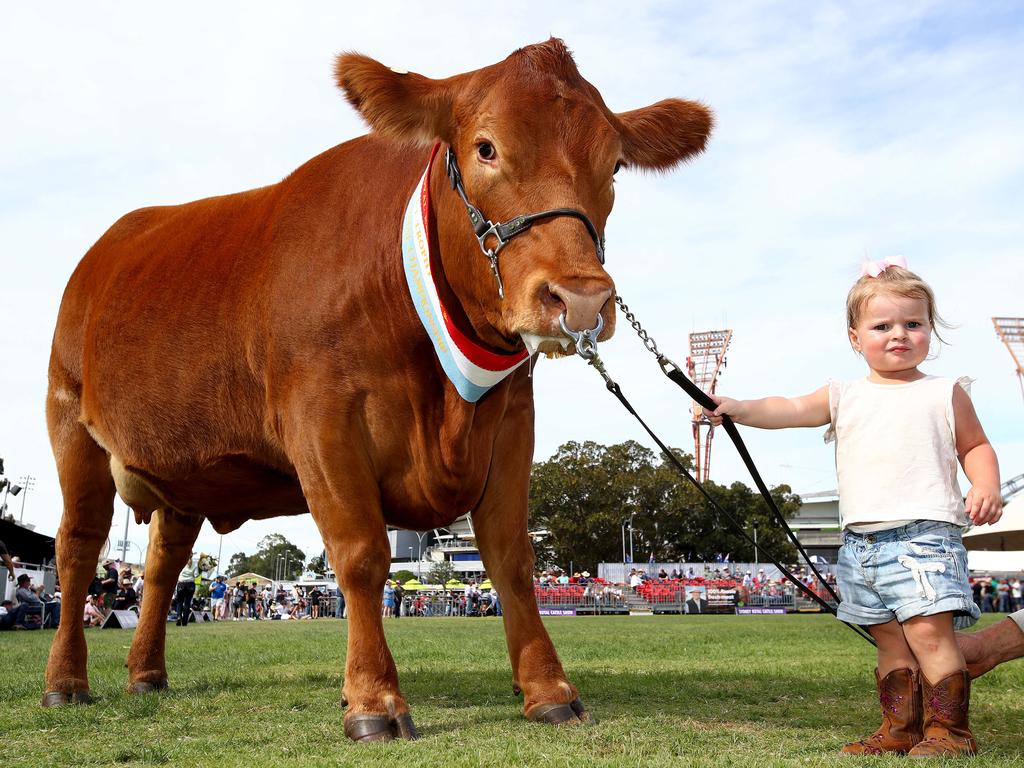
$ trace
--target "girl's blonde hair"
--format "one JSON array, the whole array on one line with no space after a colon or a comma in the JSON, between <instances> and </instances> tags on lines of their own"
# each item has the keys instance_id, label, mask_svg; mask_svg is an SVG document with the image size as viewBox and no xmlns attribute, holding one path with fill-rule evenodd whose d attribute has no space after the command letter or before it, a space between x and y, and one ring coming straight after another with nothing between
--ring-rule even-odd
<instances>
[{"instance_id":1,"label":"girl's blonde hair","mask_svg":"<svg viewBox=\"0 0 1024 768\"><path fill-rule=\"evenodd\" d=\"M939 326L947 329L953 327L937 313L935 297L930 286L917 275L907 269L897 266L889 266L876 277L864 275L852 286L847 298L847 328L855 328L864 308L869 300L881 294L889 294L914 299L922 299L926 302L929 324L934 335L941 343L946 343L937 330Z\"/></svg>"}]
</instances>

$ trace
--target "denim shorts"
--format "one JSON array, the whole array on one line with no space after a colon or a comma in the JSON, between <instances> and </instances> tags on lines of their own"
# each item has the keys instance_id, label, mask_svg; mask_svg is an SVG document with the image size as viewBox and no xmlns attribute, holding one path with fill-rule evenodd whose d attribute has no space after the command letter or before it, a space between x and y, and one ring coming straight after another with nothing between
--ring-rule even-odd
<instances>
[{"instance_id":1,"label":"denim shorts","mask_svg":"<svg viewBox=\"0 0 1024 768\"><path fill-rule=\"evenodd\" d=\"M913 617L952 612L956 629L968 628L978 620L981 612L974 602L968 581L967 554L962 542L961 528L953 524L936 521L919 521L897 528L862 534L846 530L842 534L843 544L839 552L837 577L842 599L838 609L838 619L861 625L883 624L895 618L901 623Z\"/></svg>"}]
</instances>

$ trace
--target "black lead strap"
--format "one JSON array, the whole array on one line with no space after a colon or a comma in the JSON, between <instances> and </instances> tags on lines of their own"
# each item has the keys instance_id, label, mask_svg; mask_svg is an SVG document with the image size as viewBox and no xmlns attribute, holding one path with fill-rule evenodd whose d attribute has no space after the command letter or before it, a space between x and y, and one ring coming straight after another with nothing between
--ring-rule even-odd
<instances>
[{"instance_id":1,"label":"black lead strap","mask_svg":"<svg viewBox=\"0 0 1024 768\"><path fill-rule=\"evenodd\" d=\"M595 339L601 327L588 331L574 332L565 325L563 316L562 321L563 331L576 343L577 353L596 369L605 381L607 388L636 419L676 468L699 492L715 510L731 524L741 537L768 559L795 587L829 613L837 616L837 609L802 582L782 563L749 536L736 518L723 508L691 474L639 415L622 392L620 387L608 374L597 352ZM772 512L776 523L782 528L831 598L838 603L840 598L820 573L791 529L768 490L731 419L725 415L722 423L738 451L764 500ZM659 352L656 344L641 327L619 296L616 300L646 346L656 357L663 372L701 406L713 410L717 407L713 400L685 376L673 362ZM847 626L874 646L878 643L860 626L843 621Z\"/></svg>"},{"instance_id":2,"label":"black lead strap","mask_svg":"<svg viewBox=\"0 0 1024 768\"><path fill-rule=\"evenodd\" d=\"M760 553L764 556L795 586L808 597L829 613L836 615L836 609L829 603L802 582L767 550L749 536L735 517L723 508L691 474L642 419L623 394L618 384L608 379L607 384L608 391L612 392L658 445L680 473L692 484L718 513L727 519L741 536ZM795 538L756 471L753 469L754 479L765 500L774 512L791 539ZM729 425L733 429L725 428L736 444L746 463L749 458L741 439L730 421ZM877 645L874 639L862 627L843 621L848 627L873 645ZM838 601L838 597L809 560L806 559L817 577L826 587L831 596ZM807 558L806 551L797 543L798 550Z\"/></svg>"}]
</instances>

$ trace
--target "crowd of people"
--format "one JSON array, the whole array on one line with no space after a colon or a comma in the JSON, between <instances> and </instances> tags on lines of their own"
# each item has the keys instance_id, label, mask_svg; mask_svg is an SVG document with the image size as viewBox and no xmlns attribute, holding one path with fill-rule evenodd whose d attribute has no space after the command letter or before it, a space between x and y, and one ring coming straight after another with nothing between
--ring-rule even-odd
<instances>
[{"instance_id":1,"label":"crowd of people","mask_svg":"<svg viewBox=\"0 0 1024 768\"><path fill-rule=\"evenodd\" d=\"M225 576L219 575L209 584L208 609L204 597L194 598L193 610L209 610L211 617L214 621L296 620L303 619L315 619L334 614L334 604L344 605L340 592L316 585L292 585L287 588L280 583L275 590L269 582L261 586L256 583L244 583L237 580L232 586Z\"/></svg>"},{"instance_id":2,"label":"crowd of people","mask_svg":"<svg viewBox=\"0 0 1024 768\"><path fill-rule=\"evenodd\" d=\"M392 618L407 616L429 617L434 616L502 616L501 602L497 591L494 587L484 588L473 581L459 590L436 589L421 589L414 592L405 589L399 579L387 581L383 592L382 605L382 616Z\"/></svg>"},{"instance_id":3,"label":"crowd of people","mask_svg":"<svg viewBox=\"0 0 1024 768\"><path fill-rule=\"evenodd\" d=\"M1018 577L1001 579L991 576L970 579L971 590L975 603L982 612L989 613L1012 613L1024 608L1024 597L1022 597L1022 580Z\"/></svg>"}]
</instances>

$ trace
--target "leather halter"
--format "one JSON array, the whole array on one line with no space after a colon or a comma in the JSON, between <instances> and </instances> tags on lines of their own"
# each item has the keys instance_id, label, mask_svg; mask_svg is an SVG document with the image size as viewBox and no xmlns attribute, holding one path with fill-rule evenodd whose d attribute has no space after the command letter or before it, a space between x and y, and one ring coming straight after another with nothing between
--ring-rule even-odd
<instances>
[{"instance_id":1,"label":"leather halter","mask_svg":"<svg viewBox=\"0 0 1024 768\"><path fill-rule=\"evenodd\" d=\"M487 219L480 210L469 201L464 188L461 175L454 152L450 146L446 150L445 160L446 168L452 187L459 195L465 205L481 250L488 259L498 286L499 298L504 298L503 286L496 257L512 238L526 231L536 222L544 219L565 216L578 219L583 223L595 245L597 257L601 265L605 262L604 240L588 217L581 211L571 208L556 208L534 213L516 216L506 223L494 223ZM492 236L497 244L492 248L486 244Z\"/></svg>"}]
</instances>

